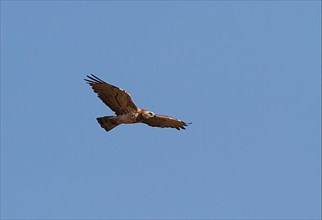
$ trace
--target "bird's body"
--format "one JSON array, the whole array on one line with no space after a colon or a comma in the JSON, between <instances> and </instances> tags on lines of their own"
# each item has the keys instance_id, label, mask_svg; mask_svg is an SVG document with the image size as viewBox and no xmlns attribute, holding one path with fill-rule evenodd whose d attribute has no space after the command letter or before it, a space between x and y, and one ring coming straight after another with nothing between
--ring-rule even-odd
<instances>
[{"instance_id":1,"label":"bird's body","mask_svg":"<svg viewBox=\"0 0 322 220\"><path fill-rule=\"evenodd\" d=\"M108 84L92 74L91 76L86 76L90 79L85 79L89 85L93 88L94 92L97 93L99 98L109 107L115 112L116 116L106 116L97 118L97 120L101 126L103 128L108 131L121 124L125 124L144 123L150 126L155 127L159 127L163 128L165 127L176 128L177 130L184 129L188 124L180 120L167 116L157 115L150 111L142 109L136 106L133 102L129 93L124 90L112 85Z\"/></svg>"},{"instance_id":2,"label":"bird's body","mask_svg":"<svg viewBox=\"0 0 322 220\"><path fill-rule=\"evenodd\" d=\"M136 112L131 113L133 112L117 116L114 116L115 120L120 124L129 124L138 123L138 115L140 115Z\"/></svg>"}]
</instances>

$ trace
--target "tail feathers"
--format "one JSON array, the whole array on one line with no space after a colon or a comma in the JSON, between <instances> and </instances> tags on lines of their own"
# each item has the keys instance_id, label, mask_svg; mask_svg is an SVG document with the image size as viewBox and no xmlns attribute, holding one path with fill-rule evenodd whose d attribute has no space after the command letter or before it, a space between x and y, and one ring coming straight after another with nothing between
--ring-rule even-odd
<instances>
[{"instance_id":1,"label":"tail feathers","mask_svg":"<svg viewBox=\"0 0 322 220\"><path fill-rule=\"evenodd\" d=\"M104 116L106 117L101 117L97 118L98 123L100 124L102 128L103 128L107 131L109 131L119 125L119 123L117 123L114 116Z\"/></svg>"}]
</instances>

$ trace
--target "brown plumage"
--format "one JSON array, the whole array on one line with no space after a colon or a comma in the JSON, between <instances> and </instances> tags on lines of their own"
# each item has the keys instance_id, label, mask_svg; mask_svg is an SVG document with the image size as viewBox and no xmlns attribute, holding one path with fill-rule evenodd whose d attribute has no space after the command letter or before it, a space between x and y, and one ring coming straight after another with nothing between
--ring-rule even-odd
<instances>
[{"instance_id":1,"label":"brown plumage","mask_svg":"<svg viewBox=\"0 0 322 220\"><path fill-rule=\"evenodd\" d=\"M176 128L177 130L184 129L189 124L177 119L167 116L154 114L153 112L141 109L134 104L129 93L122 89L107 83L95 76L96 75L91 74L91 76L87 75L88 79L84 79L92 88L98 96L111 110L115 112L116 116L109 116L101 117L97 118L98 123L107 131L108 131L121 124L145 123L146 124L153 127L170 128Z\"/></svg>"}]
</instances>

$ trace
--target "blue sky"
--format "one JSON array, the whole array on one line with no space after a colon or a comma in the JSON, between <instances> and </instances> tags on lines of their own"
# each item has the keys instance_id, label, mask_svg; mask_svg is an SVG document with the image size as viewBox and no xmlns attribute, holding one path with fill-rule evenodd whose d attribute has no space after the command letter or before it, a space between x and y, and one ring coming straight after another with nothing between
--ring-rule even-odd
<instances>
[{"instance_id":1,"label":"blue sky","mask_svg":"<svg viewBox=\"0 0 322 220\"><path fill-rule=\"evenodd\" d=\"M240 218L286 218L319 219L321 212L321 147L320 110L321 64L321 3L317 1L139 1L1 1L1 218L57 219L80 218L199 218L225 219ZM142 124L119 126L107 134L96 121L96 117L114 114L97 97L82 79L91 73L130 92L134 101L141 107L162 114L173 116L192 123L186 130L152 128Z\"/></svg>"}]
</instances>

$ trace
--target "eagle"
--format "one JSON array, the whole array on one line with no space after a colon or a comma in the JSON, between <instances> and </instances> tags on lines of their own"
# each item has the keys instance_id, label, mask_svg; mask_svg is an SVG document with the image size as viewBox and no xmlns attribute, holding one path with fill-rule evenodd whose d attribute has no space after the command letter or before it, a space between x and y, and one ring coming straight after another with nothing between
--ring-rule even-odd
<instances>
[{"instance_id":1,"label":"eagle","mask_svg":"<svg viewBox=\"0 0 322 220\"><path fill-rule=\"evenodd\" d=\"M97 120L101 127L105 129L107 132L119 125L126 124L143 123L153 127L168 128L174 128L178 130L183 129L190 124L175 118L163 115L159 115L147 110L142 109L136 106L136 105L132 100L130 94L124 90L120 88L105 82L93 74L87 75L87 79L84 79L92 88L98 96L111 110L115 112L115 116L110 116L98 117Z\"/></svg>"}]
</instances>

